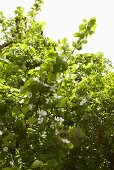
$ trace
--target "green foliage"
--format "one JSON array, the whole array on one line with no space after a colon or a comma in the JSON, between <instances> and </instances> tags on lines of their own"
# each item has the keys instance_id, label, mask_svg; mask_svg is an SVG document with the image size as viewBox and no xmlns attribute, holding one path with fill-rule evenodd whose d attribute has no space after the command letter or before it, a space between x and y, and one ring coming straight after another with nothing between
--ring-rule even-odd
<instances>
[{"instance_id":1,"label":"green foliage","mask_svg":"<svg viewBox=\"0 0 114 170\"><path fill-rule=\"evenodd\" d=\"M88 21L85 19L83 19L83 23L79 26L79 32L74 33L74 37L77 38L78 36L78 40L77 41L72 43L72 46L76 48L77 50L81 50L84 43L85 45L88 41L87 42L87 37L91 36L95 31L96 25L96 18L92 18Z\"/></svg>"},{"instance_id":2,"label":"green foliage","mask_svg":"<svg viewBox=\"0 0 114 170\"><path fill-rule=\"evenodd\" d=\"M85 18L79 28L79 32L74 33L74 37L77 38L70 46L66 38L62 39L55 43L50 38L46 38L43 34L45 23L36 21L35 17L41 8L42 0L36 0L28 14L25 16L23 7L18 7L15 12L15 18L7 20L1 11L0 13L0 27L2 34L0 38L2 43L0 46L0 68L1 72L0 77L0 168L3 170L30 170L34 169L53 170L91 170L93 169L98 170L102 169L105 170L114 169L114 130L113 126L114 118L114 74L113 69L109 62L104 57L102 53L91 54L89 53L76 54L74 50L82 50L83 44L87 44L87 38L95 32L96 24L96 18L91 18L88 22Z\"/></svg>"}]
</instances>

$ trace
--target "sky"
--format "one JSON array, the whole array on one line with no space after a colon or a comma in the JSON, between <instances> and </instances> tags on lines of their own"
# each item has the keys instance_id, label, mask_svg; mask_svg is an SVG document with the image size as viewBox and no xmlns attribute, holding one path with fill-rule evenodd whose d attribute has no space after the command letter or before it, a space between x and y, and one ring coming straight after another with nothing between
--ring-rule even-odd
<instances>
[{"instance_id":1,"label":"sky","mask_svg":"<svg viewBox=\"0 0 114 170\"><path fill-rule=\"evenodd\" d=\"M97 21L97 26L96 33L88 40L88 44L84 45L83 50L80 52L88 52L93 53L100 52L104 52L104 56L109 59L114 63L114 42L113 44L114 38L114 0L44 0L44 4L42 7L42 11L37 18L41 21L45 21L47 25L44 31L44 34L49 37L56 41L63 38L63 37L67 37L70 42L73 40L73 34L78 31L78 28L81 23L83 19L89 19L92 17L96 17ZM24 7L26 11L28 11L32 5L34 1L35 0L4 0L0 2L0 10L4 12L5 16L9 17L13 17L13 12L16 8L18 6L22 6Z\"/></svg>"}]
</instances>

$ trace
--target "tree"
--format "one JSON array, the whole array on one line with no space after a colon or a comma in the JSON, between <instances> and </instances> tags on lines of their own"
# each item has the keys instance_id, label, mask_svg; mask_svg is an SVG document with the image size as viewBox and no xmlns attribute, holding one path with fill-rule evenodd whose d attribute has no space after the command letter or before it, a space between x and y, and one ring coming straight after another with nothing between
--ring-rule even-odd
<instances>
[{"instance_id":1,"label":"tree","mask_svg":"<svg viewBox=\"0 0 114 170\"><path fill-rule=\"evenodd\" d=\"M0 78L0 157L1 169L6 170L25 170L29 169L58 170L63 170L71 169L80 170L85 169L89 170L93 169L114 170L114 131L113 127L114 115L114 75L113 68L108 60L105 59L102 53L93 54L87 53L77 54L77 50L81 50L83 45L87 43L87 38L95 32L96 24L96 18L91 18L88 22L85 18L79 28L79 32L74 33L75 40L70 47L66 38L57 42L53 42L50 38L46 38L42 33L46 23L38 22L36 19L36 14L40 11L42 2L41 0L36 0L26 17L22 7L17 7L14 18L7 20L1 11L0 14L1 41L0 50L0 69L1 71Z\"/></svg>"}]
</instances>

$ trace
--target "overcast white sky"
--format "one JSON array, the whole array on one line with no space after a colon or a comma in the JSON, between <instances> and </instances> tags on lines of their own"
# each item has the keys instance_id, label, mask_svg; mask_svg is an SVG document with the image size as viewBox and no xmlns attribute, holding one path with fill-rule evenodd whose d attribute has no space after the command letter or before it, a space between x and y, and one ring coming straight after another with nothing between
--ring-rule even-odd
<instances>
[{"instance_id":1,"label":"overcast white sky","mask_svg":"<svg viewBox=\"0 0 114 170\"><path fill-rule=\"evenodd\" d=\"M85 45L83 49L84 52L100 52L100 51L104 52L105 57L108 58L114 62L114 42L113 44L114 38L114 0L44 0L44 5L43 5L41 14L39 16L40 20L46 21L47 25L46 29L45 30L45 35L50 37L54 40L56 40L63 37L67 37L71 41L73 36L72 36L74 32L78 31L78 27L81 22L84 18L88 19L92 17L96 17L97 21L97 25L96 34L92 36L89 40L88 44ZM0 5L0 10L2 10L7 17L11 17L13 14L13 12L17 6L21 6L25 7L26 10L30 9L34 0L1 0Z\"/></svg>"}]
</instances>

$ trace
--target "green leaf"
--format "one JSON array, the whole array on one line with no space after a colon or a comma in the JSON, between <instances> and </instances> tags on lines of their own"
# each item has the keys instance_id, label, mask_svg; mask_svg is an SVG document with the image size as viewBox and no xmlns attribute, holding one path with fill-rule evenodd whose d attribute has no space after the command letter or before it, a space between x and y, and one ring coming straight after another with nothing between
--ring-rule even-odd
<instances>
[{"instance_id":1,"label":"green leaf","mask_svg":"<svg viewBox=\"0 0 114 170\"><path fill-rule=\"evenodd\" d=\"M19 44L20 48L24 50L27 50L28 47L27 44Z\"/></svg>"},{"instance_id":2,"label":"green leaf","mask_svg":"<svg viewBox=\"0 0 114 170\"><path fill-rule=\"evenodd\" d=\"M74 147L72 143L70 143L68 144L69 148L69 149L73 149L73 147Z\"/></svg>"},{"instance_id":3,"label":"green leaf","mask_svg":"<svg viewBox=\"0 0 114 170\"><path fill-rule=\"evenodd\" d=\"M89 31L89 33L91 36L94 32L93 31Z\"/></svg>"},{"instance_id":4,"label":"green leaf","mask_svg":"<svg viewBox=\"0 0 114 170\"><path fill-rule=\"evenodd\" d=\"M81 41L81 43L86 44L87 44L88 41L85 39Z\"/></svg>"},{"instance_id":5,"label":"green leaf","mask_svg":"<svg viewBox=\"0 0 114 170\"><path fill-rule=\"evenodd\" d=\"M67 38L66 37L62 39L62 43L65 44L67 42Z\"/></svg>"},{"instance_id":6,"label":"green leaf","mask_svg":"<svg viewBox=\"0 0 114 170\"><path fill-rule=\"evenodd\" d=\"M78 44L77 43L75 47L77 50L81 50L82 48L82 46Z\"/></svg>"},{"instance_id":7,"label":"green leaf","mask_svg":"<svg viewBox=\"0 0 114 170\"><path fill-rule=\"evenodd\" d=\"M97 26L95 23L91 28L91 31L88 33L90 34L90 32L92 32L94 33Z\"/></svg>"},{"instance_id":8,"label":"green leaf","mask_svg":"<svg viewBox=\"0 0 114 170\"><path fill-rule=\"evenodd\" d=\"M96 18L91 18L88 23L89 26L92 27L96 24Z\"/></svg>"},{"instance_id":9,"label":"green leaf","mask_svg":"<svg viewBox=\"0 0 114 170\"><path fill-rule=\"evenodd\" d=\"M86 30L86 24L84 23L80 25L79 28L80 33L81 32L85 32Z\"/></svg>"},{"instance_id":10,"label":"green leaf","mask_svg":"<svg viewBox=\"0 0 114 170\"><path fill-rule=\"evenodd\" d=\"M87 20L85 19L82 20L84 21L82 22L87 23Z\"/></svg>"},{"instance_id":11,"label":"green leaf","mask_svg":"<svg viewBox=\"0 0 114 170\"><path fill-rule=\"evenodd\" d=\"M56 59L57 55L57 52L56 52L52 50L51 49L48 53L48 57L52 59Z\"/></svg>"},{"instance_id":12,"label":"green leaf","mask_svg":"<svg viewBox=\"0 0 114 170\"><path fill-rule=\"evenodd\" d=\"M77 32L76 33L75 32L73 36L76 37L81 37L79 38L83 39L85 35L83 33Z\"/></svg>"},{"instance_id":13,"label":"green leaf","mask_svg":"<svg viewBox=\"0 0 114 170\"><path fill-rule=\"evenodd\" d=\"M67 62L65 61L63 61L62 64L62 70L65 71L67 70L68 66Z\"/></svg>"},{"instance_id":14,"label":"green leaf","mask_svg":"<svg viewBox=\"0 0 114 170\"><path fill-rule=\"evenodd\" d=\"M28 124L35 124L36 123L38 119L36 118L30 117L27 121Z\"/></svg>"},{"instance_id":15,"label":"green leaf","mask_svg":"<svg viewBox=\"0 0 114 170\"><path fill-rule=\"evenodd\" d=\"M73 47L76 47L76 42L73 41L72 44Z\"/></svg>"},{"instance_id":16,"label":"green leaf","mask_svg":"<svg viewBox=\"0 0 114 170\"><path fill-rule=\"evenodd\" d=\"M40 167L38 168L42 168L44 165L42 161L36 160L35 160L32 165L32 166L30 167L34 169Z\"/></svg>"},{"instance_id":17,"label":"green leaf","mask_svg":"<svg viewBox=\"0 0 114 170\"><path fill-rule=\"evenodd\" d=\"M29 74L33 75L34 74L36 70L34 69L32 69L28 71L28 75Z\"/></svg>"},{"instance_id":18,"label":"green leaf","mask_svg":"<svg viewBox=\"0 0 114 170\"><path fill-rule=\"evenodd\" d=\"M56 75L54 73L50 73L49 72L48 77L50 80L55 81L56 79Z\"/></svg>"},{"instance_id":19,"label":"green leaf","mask_svg":"<svg viewBox=\"0 0 114 170\"><path fill-rule=\"evenodd\" d=\"M58 64L59 66L62 62L62 57L61 56L57 56L56 59L57 66Z\"/></svg>"}]
</instances>

